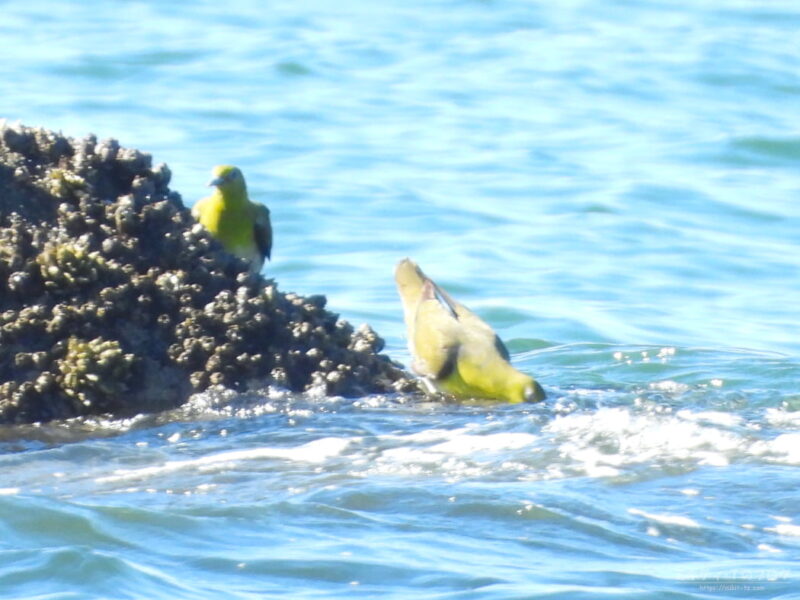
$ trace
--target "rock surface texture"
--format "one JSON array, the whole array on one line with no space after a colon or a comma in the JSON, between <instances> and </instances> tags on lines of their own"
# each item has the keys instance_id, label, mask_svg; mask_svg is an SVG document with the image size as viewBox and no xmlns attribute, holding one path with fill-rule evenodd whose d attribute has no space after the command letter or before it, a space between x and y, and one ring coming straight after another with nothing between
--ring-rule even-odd
<instances>
[{"instance_id":1,"label":"rock surface texture","mask_svg":"<svg viewBox=\"0 0 800 600\"><path fill-rule=\"evenodd\" d=\"M380 353L384 342L367 326L355 329L325 308L325 296L304 297L279 291L274 281L247 273L247 264L227 254L193 219L177 193L169 190L170 170L163 164L153 166L149 155L120 147L116 140L97 141L93 135L77 141L48 130L2 125L0 129L0 423L36 422L94 414L125 416L177 407L194 393L218 386L239 390L254 386L276 385L296 391L318 390L348 396L414 390L417 385L401 367Z\"/></svg>"}]
</instances>

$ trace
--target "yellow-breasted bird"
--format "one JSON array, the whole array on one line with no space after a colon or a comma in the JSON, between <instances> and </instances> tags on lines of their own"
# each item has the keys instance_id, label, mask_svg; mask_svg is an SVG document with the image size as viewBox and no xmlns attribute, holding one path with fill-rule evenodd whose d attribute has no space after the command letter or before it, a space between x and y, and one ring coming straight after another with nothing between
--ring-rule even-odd
<instances>
[{"instance_id":1,"label":"yellow-breasted bird","mask_svg":"<svg viewBox=\"0 0 800 600\"><path fill-rule=\"evenodd\" d=\"M425 274L414 262L406 258L398 263L394 274L403 306L410 350L413 357L412 369L426 381L427 385L461 399L491 399L514 403L545 400L545 392L536 380L511 366L508 350L492 328L475 314L451 297Z\"/></svg>"},{"instance_id":2,"label":"yellow-breasted bird","mask_svg":"<svg viewBox=\"0 0 800 600\"><path fill-rule=\"evenodd\" d=\"M213 178L208 185L216 188L211 195L197 202L191 211L193 215L223 246L227 251L250 262L250 271L256 273L260 272L265 258L270 259L272 243L272 231L269 211L265 205L251 202L248 197L244 176L236 166L220 165L213 168L212 173Z\"/></svg>"}]
</instances>

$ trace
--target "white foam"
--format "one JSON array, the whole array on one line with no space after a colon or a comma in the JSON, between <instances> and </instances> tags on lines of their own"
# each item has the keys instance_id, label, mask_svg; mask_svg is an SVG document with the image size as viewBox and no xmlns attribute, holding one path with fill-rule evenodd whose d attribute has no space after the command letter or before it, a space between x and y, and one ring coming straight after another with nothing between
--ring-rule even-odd
<instances>
[{"instance_id":1,"label":"white foam","mask_svg":"<svg viewBox=\"0 0 800 600\"><path fill-rule=\"evenodd\" d=\"M772 519L784 523L790 523L792 522L792 518L787 516L779 515L770 515Z\"/></svg>"},{"instance_id":2,"label":"white foam","mask_svg":"<svg viewBox=\"0 0 800 600\"><path fill-rule=\"evenodd\" d=\"M628 509L628 513L636 516L640 516L650 521L653 521L665 525L672 525L690 528L699 528L700 526L697 522L690 518L677 515L661 515L647 512L633 508Z\"/></svg>"},{"instance_id":3,"label":"white foam","mask_svg":"<svg viewBox=\"0 0 800 600\"><path fill-rule=\"evenodd\" d=\"M461 456L481 452L499 452L520 449L532 445L537 439L536 435L525 433L495 433L497 434L479 435L465 434L459 435L431 447L429 451L445 454L452 454Z\"/></svg>"},{"instance_id":4,"label":"white foam","mask_svg":"<svg viewBox=\"0 0 800 600\"><path fill-rule=\"evenodd\" d=\"M786 464L800 464L800 433L784 433L771 440L754 442L750 448L750 453L757 456L761 456L768 461Z\"/></svg>"},{"instance_id":5,"label":"white foam","mask_svg":"<svg viewBox=\"0 0 800 600\"><path fill-rule=\"evenodd\" d=\"M620 467L627 465L654 461L677 460L690 460L704 465L723 466L729 463L729 456L743 444L743 439L734 433L702 425L695 420L676 416L635 415L627 408L601 408L593 413L572 414L558 417L542 430L547 433L552 433L563 440L559 447L560 453L583 465L587 473L596 470L600 466Z\"/></svg>"},{"instance_id":6,"label":"white foam","mask_svg":"<svg viewBox=\"0 0 800 600\"><path fill-rule=\"evenodd\" d=\"M741 424L743 420L741 416L731 413L715 411L706 411L694 412L685 409L677 412L676 416L685 420L697 422L704 422L716 425L730 427L736 426Z\"/></svg>"},{"instance_id":7,"label":"white foam","mask_svg":"<svg viewBox=\"0 0 800 600\"><path fill-rule=\"evenodd\" d=\"M169 461L161 465L136 469L124 469L116 470L113 475L97 478L95 482L102 483L145 478L186 469L193 469L203 472L220 470L240 462L263 459L279 459L297 462L303 462L315 464L324 462L335 456L341 455L354 439L328 437L313 441L294 448L279 448L269 447L230 451L204 456L199 458L179 461Z\"/></svg>"},{"instance_id":8,"label":"white foam","mask_svg":"<svg viewBox=\"0 0 800 600\"><path fill-rule=\"evenodd\" d=\"M368 472L396 475L416 475L426 472L437 472L449 478L477 477L500 471L521 471L531 468L515 460L533 453L533 447L540 437L530 433L480 433L478 423L452 430L437 429L404 435L385 435L378 438L378 446L388 446L366 464Z\"/></svg>"},{"instance_id":9,"label":"white foam","mask_svg":"<svg viewBox=\"0 0 800 600\"><path fill-rule=\"evenodd\" d=\"M406 433L399 432L367 437L328 437L292 447L261 447L221 452L184 460L158 460L158 464L141 468L121 469L97 478L97 482L141 480L180 470L193 470L199 473L220 472L247 461L278 460L321 465L347 453L348 462L337 461L331 468L345 468L350 475L358 477L373 474L396 476L436 475L446 478L512 477L519 481L551 480L579 476L598 478L618 477L638 465L684 465L688 470L701 465L724 466L735 460L756 456L763 461L800 465L800 432L786 433L769 440L750 432L742 418L729 412L680 410L675 413L656 413L627 405L558 414L542 425L538 419L515 421L513 427L502 421L503 415L492 421L482 417L456 428L445 428L439 420L436 428ZM183 449L189 434L168 439L171 456ZM699 496L700 490L689 488L680 491L687 496ZM774 418L782 418L786 413L775 411Z\"/></svg>"},{"instance_id":10,"label":"white foam","mask_svg":"<svg viewBox=\"0 0 800 600\"><path fill-rule=\"evenodd\" d=\"M650 389L664 392L675 395L686 393L691 389L689 385L671 380L665 380L667 381L656 382L649 385Z\"/></svg>"},{"instance_id":11,"label":"white foam","mask_svg":"<svg viewBox=\"0 0 800 600\"><path fill-rule=\"evenodd\" d=\"M800 428L800 411L787 411L783 409L773 408L768 408L765 412L765 418L767 422L774 426L787 427L795 427Z\"/></svg>"},{"instance_id":12,"label":"white foam","mask_svg":"<svg viewBox=\"0 0 800 600\"><path fill-rule=\"evenodd\" d=\"M734 458L746 456L756 442L741 431L742 419L726 412L681 410L676 414L643 413L632 407L608 407L595 410L558 415L536 432L507 432L487 431L487 422L477 422L455 429L431 429L414 433L381 435L370 443L374 453L356 452L351 463L356 471L398 475L410 475L436 472L445 477L480 477L504 472L526 481L564 478L578 475L600 478L620 476L632 465L684 461L689 469L692 465L727 466ZM777 438L769 449L773 461L777 451L800 450L800 441ZM699 495L699 490L685 490L685 495Z\"/></svg>"},{"instance_id":13,"label":"white foam","mask_svg":"<svg viewBox=\"0 0 800 600\"><path fill-rule=\"evenodd\" d=\"M385 435L380 437L381 440L398 441L405 444L409 443L424 444L448 440L455 436L471 433L477 428L473 426L469 426L454 430L438 429L429 429L414 433L402 435Z\"/></svg>"},{"instance_id":14,"label":"white foam","mask_svg":"<svg viewBox=\"0 0 800 600\"><path fill-rule=\"evenodd\" d=\"M778 534L778 535L794 537L800 537L800 525L797 525L785 523L781 523L773 527L768 527L764 528L764 531Z\"/></svg>"}]
</instances>

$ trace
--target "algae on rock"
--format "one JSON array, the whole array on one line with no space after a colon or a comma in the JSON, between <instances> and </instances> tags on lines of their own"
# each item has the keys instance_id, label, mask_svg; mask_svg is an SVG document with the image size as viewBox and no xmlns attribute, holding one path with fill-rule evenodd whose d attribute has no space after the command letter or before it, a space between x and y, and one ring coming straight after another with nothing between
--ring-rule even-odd
<instances>
[{"instance_id":1,"label":"algae on rock","mask_svg":"<svg viewBox=\"0 0 800 600\"><path fill-rule=\"evenodd\" d=\"M127 391L136 357L132 354L125 354L116 340L105 340L97 338L88 341L70 337L67 342L64 356L56 362L57 375L55 381L60 389L77 403L77 409L92 408L105 412L115 412L118 405L124 403L124 393Z\"/></svg>"},{"instance_id":2,"label":"algae on rock","mask_svg":"<svg viewBox=\"0 0 800 600\"><path fill-rule=\"evenodd\" d=\"M172 408L186 401L191 393L219 385L234 389L273 383L298 391L321 387L329 394L355 395L416 389L414 381L396 364L380 353L383 341L367 326L357 330L325 309L325 296L304 297L279 291L274 281L247 273L247 264L226 253L192 218L178 194L168 189L170 170L164 165L153 166L150 155L120 147L114 139L98 142L93 135L77 141L48 130L0 125L0 422L35 422L104 412L119 416Z\"/></svg>"}]
</instances>

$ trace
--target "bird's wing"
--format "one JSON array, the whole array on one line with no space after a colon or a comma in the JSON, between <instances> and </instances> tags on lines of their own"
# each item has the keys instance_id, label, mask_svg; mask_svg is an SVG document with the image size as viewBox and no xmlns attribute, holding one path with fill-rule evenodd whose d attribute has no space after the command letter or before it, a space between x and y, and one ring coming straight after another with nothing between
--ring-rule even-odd
<instances>
[{"instance_id":1,"label":"bird's wing","mask_svg":"<svg viewBox=\"0 0 800 600\"><path fill-rule=\"evenodd\" d=\"M503 359L510 363L511 358L510 354L506 346L499 336L496 333L494 336L494 344L496 349Z\"/></svg>"},{"instance_id":2,"label":"bird's wing","mask_svg":"<svg viewBox=\"0 0 800 600\"><path fill-rule=\"evenodd\" d=\"M270 213L267 207L261 204L254 204L254 237L260 253L268 259L271 259L272 236L272 230L270 218Z\"/></svg>"},{"instance_id":3,"label":"bird's wing","mask_svg":"<svg viewBox=\"0 0 800 600\"><path fill-rule=\"evenodd\" d=\"M510 356L508 351L503 342L490 326L477 315L462 304L453 299L448 293L436 284L431 282L434 286L436 292L436 296L443 305L462 323L463 327L471 333L471 336L478 336L484 338L491 343L505 360L510 360Z\"/></svg>"},{"instance_id":4,"label":"bird's wing","mask_svg":"<svg viewBox=\"0 0 800 600\"><path fill-rule=\"evenodd\" d=\"M426 279L422 287L420 301L416 311L411 341L412 349L415 359L413 367L417 373L435 380L441 380L449 376L455 368L461 342L461 324L445 306L437 299L433 282Z\"/></svg>"}]
</instances>

